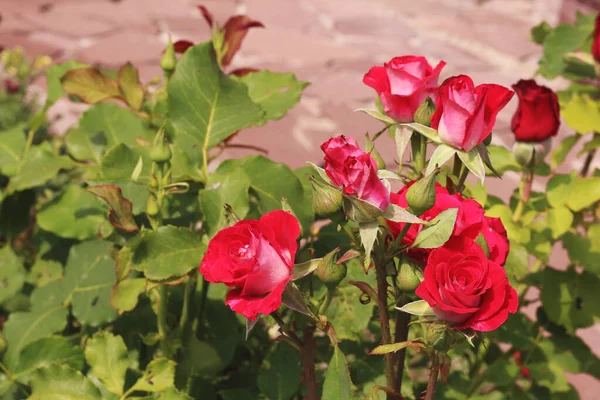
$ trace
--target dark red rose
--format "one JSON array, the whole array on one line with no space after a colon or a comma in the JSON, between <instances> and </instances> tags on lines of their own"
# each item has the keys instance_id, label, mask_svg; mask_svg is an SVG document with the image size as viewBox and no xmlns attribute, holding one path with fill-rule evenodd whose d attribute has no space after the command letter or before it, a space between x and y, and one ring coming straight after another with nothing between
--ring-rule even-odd
<instances>
[{"instance_id":1,"label":"dark red rose","mask_svg":"<svg viewBox=\"0 0 600 400\"><path fill-rule=\"evenodd\" d=\"M494 84L482 84L475 87L471 77L464 75L459 75L448 79L441 84L436 96L436 109L431 118L431 127L438 130L441 140L456 148L469 151L485 140L489 135L494 127L497 115L511 99L514 94L510 89Z\"/></svg>"},{"instance_id":2,"label":"dark red rose","mask_svg":"<svg viewBox=\"0 0 600 400\"><path fill-rule=\"evenodd\" d=\"M291 280L297 246L296 241L300 233L300 227L296 218L287 212L277 210L264 215L258 220L244 220L217 233L210 242L199 270L208 282L223 283L232 288L227 295L226 303L233 310L253 321L260 314L269 314L278 309L282 302L282 294L287 284Z\"/></svg>"},{"instance_id":3,"label":"dark red rose","mask_svg":"<svg viewBox=\"0 0 600 400\"><path fill-rule=\"evenodd\" d=\"M324 169L334 185L340 187L346 195L353 196L363 201L367 202L384 211L389 207L390 199L390 195L388 190L383 183L377 176L377 167L376 162L370 154L361 150L353 137L347 137L343 135L330 139L321 145L321 149L325 153L324 162L325 160Z\"/></svg>"},{"instance_id":4,"label":"dark red rose","mask_svg":"<svg viewBox=\"0 0 600 400\"><path fill-rule=\"evenodd\" d=\"M544 86L540 86L533 80L521 80L512 86L516 93L519 99L518 107L511 121L511 128L517 141L528 142L541 142L557 134L560 124L559 102L556 94L550 89Z\"/></svg>"},{"instance_id":5,"label":"dark red rose","mask_svg":"<svg viewBox=\"0 0 600 400\"><path fill-rule=\"evenodd\" d=\"M426 301L433 309L438 318L451 324L460 330L471 328L473 330L486 332L495 330L507 320L509 314L514 314L518 308L518 296L516 290L510 286L505 270L495 262L488 260L483 250L473 240L466 238L448 243L443 247L432 250L429 256L424 273L424 279L415 291L416 295Z\"/></svg>"},{"instance_id":6,"label":"dark red rose","mask_svg":"<svg viewBox=\"0 0 600 400\"><path fill-rule=\"evenodd\" d=\"M596 62L600 62L600 13L596 15L595 25L594 36L592 45L591 50L593 56L596 61Z\"/></svg>"},{"instance_id":7,"label":"dark red rose","mask_svg":"<svg viewBox=\"0 0 600 400\"><path fill-rule=\"evenodd\" d=\"M442 61L433 69L424 57L416 56L403 56L394 58L382 66L372 67L363 79L363 83L372 88L377 92L386 114L399 122L414 122L414 112L428 96L434 99L440 72L446 63Z\"/></svg>"}]
</instances>

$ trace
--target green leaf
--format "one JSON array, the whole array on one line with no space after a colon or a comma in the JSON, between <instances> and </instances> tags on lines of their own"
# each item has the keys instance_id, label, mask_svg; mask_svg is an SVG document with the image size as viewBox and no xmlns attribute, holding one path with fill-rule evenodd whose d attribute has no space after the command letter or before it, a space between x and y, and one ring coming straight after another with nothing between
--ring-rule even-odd
<instances>
[{"instance_id":1,"label":"green leaf","mask_svg":"<svg viewBox=\"0 0 600 400\"><path fill-rule=\"evenodd\" d=\"M531 40L535 43L540 45L544 42L548 35L552 31L552 27L545 21L542 21L541 23L535 26L531 30Z\"/></svg>"},{"instance_id":2,"label":"green leaf","mask_svg":"<svg viewBox=\"0 0 600 400\"><path fill-rule=\"evenodd\" d=\"M173 388L169 388L162 392L158 398L160 400L193 400L192 397L180 392L177 389Z\"/></svg>"},{"instance_id":3,"label":"green leaf","mask_svg":"<svg viewBox=\"0 0 600 400\"><path fill-rule=\"evenodd\" d=\"M96 387L85 377L80 372L73 369L66 365L51 365L37 371L31 382L32 395L27 400L102 400L102 396Z\"/></svg>"},{"instance_id":4,"label":"green leaf","mask_svg":"<svg viewBox=\"0 0 600 400\"><path fill-rule=\"evenodd\" d=\"M137 305L139 295L145 291L146 287L146 280L143 278L136 278L134 279L127 279L120 282L115 285L111 294L110 302L112 307L116 309L121 314L125 312L133 310Z\"/></svg>"},{"instance_id":5,"label":"green leaf","mask_svg":"<svg viewBox=\"0 0 600 400\"><path fill-rule=\"evenodd\" d=\"M419 232L412 244L410 248L434 248L441 247L450 237L453 231L458 211L458 208L451 208L443 211Z\"/></svg>"},{"instance_id":6,"label":"green leaf","mask_svg":"<svg viewBox=\"0 0 600 400\"><path fill-rule=\"evenodd\" d=\"M353 111L355 111L362 112L373 117L374 118L388 125L395 125L399 122L389 117L385 114L377 110L365 109L357 109Z\"/></svg>"},{"instance_id":7,"label":"green leaf","mask_svg":"<svg viewBox=\"0 0 600 400\"><path fill-rule=\"evenodd\" d=\"M283 73L273 72L266 70L250 73L238 79L248 87L248 94L253 102L261 106L265 112L265 114L261 122L263 124L270 120L276 120L280 119L292 108L299 102L303 91L310 83L297 80L295 74L291 73Z\"/></svg>"},{"instance_id":8,"label":"green leaf","mask_svg":"<svg viewBox=\"0 0 600 400\"><path fill-rule=\"evenodd\" d=\"M365 257L364 262L365 270L367 270L371 263L371 253L374 244L376 240L379 229L379 224L377 220L373 221L359 224L359 234L362 245L365 251Z\"/></svg>"},{"instance_id":9,"label":"green leaf","mask_svg":"<svg viewBox=\"0 0 600 400\"><path fill-rule=\"evenodd\" d=\"M135 232L139 230L138 226L134 220L132 212L132 202L123 197L121 189L115 185L99 185L90 187L86 190L105 201L111 208L109 214L109 221L114 227L127 232Z\"/></svg>"},{"instance_id":10,"label":"green leaf","mask_svg":"<svg viewBox=\"0 0 600 400\"><path fill-rule=\"evenodd\" d=\"M76 96L83 101L89 104L93 104L113 98L117 99L122 98L121 92L118 84L116 80L105 75L97 68L89 67L91 68L82 68L70 70L64 74L60 80L64 91L69 94Z\"/></svg>"},{"instance_id":11,"label":"green leaf","mask_svg":"<svg viewBox=\"0 0 600 400\"><path fill-rule=\"evenodd\" d=\"M521 171L521 167L516 161L512 152L504 147L495 145L488 145L487 148L490 158L492 164L498 173L502 174L507 171ZM490 174L492 173L490 170Z\"/></svg>"},{"instance_id":12,"label":"green leaf","mask_svg":"<svg viewBox=\"0 0 600 400\"><path fill-rule=\"evenodd\" d=\"M27 276L27 282L37 287L41 287L51 282L61 279L63 275L63 267L59 262L38 258L30 270Z\"/></svg>"},{"instance_id":13,"label":"green leaf","mask_svg":"<svg viewBox=\"0 0 600 400\"><path fill-rule=\"evenodd\" d=\"M439 144L443 143L439 135L438 131L434 129L418 123L404 123L399 126L407 126L418 132L433 142Z\"/></svg>"},{"instance_id":14,"label":"green leaf","mask_svg":"<svg viewBox=\"0 0 600 400\"><path fill-rule=\"evenodd\" d=\"M395 307L401 311L413 315L424 316L428 316L435 315L434 311L425 300L417 300L406 304L401 307Z\"/></svg>"},{"instance_id":15,"label":"green leaf","mask_svg":"<svg viewBox=\"0 0 600 400\"><path fill-rule=\"evenodd\" d=\"M576 177L573 185L571 185L571 189L567 205L570 209L576 212L584 210L600 200L600 177Z\"/></svg>"},{"instance_id":16,"label":"green leaf","mask_svg":"<svg viewBox=\"0 0 600 400\"><path fill-rule=\"evenodd\" d=\"M0 131L0 172L5 165L18 163L21 159L21 157L25 148L26 140L25 134L26 124L18 124L7 130Z\"/></svg>"},{"instance_id":17,"label":"green leaf","mask_svg":"<svg viewBox=\"0 0 600 400\"><path fill-rule=\"evenodd\" d=\"M586 271L598 274L600 271L600 263L598 263L600 255L600 227L597 225L593 225L588 230L587 236L581 236L574 233L568 232L562 237L563 246L567 251L571 262L583 266Z\"/></svg>"},{"instance_id":18,"label":"green leaf","mask_svg":"<svg viewBox=\"0 0 600 400\"><path fill-rule=\"evenodd\" d=\"M185 228L180 228L172 226L164 226L154 231L143 231L139 240L135 244L131 261L131 268L145 273L146 278L156 281L164 281L183 276L195 268L198 268L207 246L202 240L200 235Z\"/></svg>"},{"instance_id":19,"label":"green leaf","mask_svg":"<svg viewBox=\"0 0 600 400\"><path fill-rule=\"evenodd\" d=\"M410 142L413 132L411 128L404 126L398 126L395 130L394 136L396 147L396 153L398 158L398 162L402 164L404 159L404 155L406 148Z\"/></svg>"},{"instance_id":20,"label":"green leaf","mask_svg":"<svg viewBox=\"0 0 600 400\"><path fill-rule=\"evenodd\" d=\"M298 391L298 387L303 374L303 370L300 361L299 353L292 347L284 343L279 343L272 349L264 360L258 373L257 383L260 390L265 395L271 400L289 400Z\"/></svg>"},{"instance_id":21,"label":"green leaf","mask_svg":"<svg viewBox=\"0 0 600 400\"><path fill-rule=\"evenodd\" d=\"M65 290L72 295L71 301L73 314L80 323L95 327L114 320L118 314L110 305L111 288L115 283L115 262L110 256L112 244L105 241L95 240L81 243L72 247L69 253L69 257L65 269Z\"/></svg>"},{"instance_id":22,"label":"green leaf","mask_svg":"<svg viewBox=\"0 0 600 400\"><path fill-rule=\"evenodd\" d=\"M392 353L394 353L403 349L409 348L418 349L425 347L423 343L412 341L406 341L402 342L385 345L378 346L369 353L372 355L382 355Z\"/></svg>"},{"instance_id":23,"label":"green leaf","mask_svg":"<svg viewBox=\"0 0 600 400\"><path fill-rule=\"evenodd\" d=\"M82 116L79 122L79 129L93 134L98 132L102 132L109 147L122 143L130 147L136 147L136 137L140 137L147 140L153 140L153 133L145 128L144 121L129 110L112 103L101 103L95 105L87 110Z\"/></svg>"},{"instance_id":24,"label":"green leaf","mask_svg":"<svg viewBox=\"0 0 600 400\"><path fill-rule=\"evenodd\" d=\"M340 349L336 346L335 346L333 355L328 365L325 380L323 384L323 399L350 400L352 399L351 389L352 385L348 368L348 364L344 355Z\"/></svg>"},{"instance_id":25,"label":"green leaf","mask_svg":"<svg viewBox=\"0 0 600 400\"><path fill-rule=\"evenodd\" d=\"M61 237L83 240L98 236L99 234L106 237L114 230L106 218L107 207L98 202L94 195L88 193L80 187L75 185L69 185L63 194L54 201L40 210L37 216L37 221L40 227Z\"/></svg>"},{"instance_id":26,"label":"green leaf","mask_svg":"<svg viewBox=\"0 0 600 400\"><path fill-rule=\"evenodd\" d=\"M65 141L69 154L78 161L92 161L99 165L101 162L102 155L107 145L107 141L103 133L100 131L93 133L80 129L69 129L66 134Z\"/></svg>"},{"instance_id":27,"label":"green leaf","mask_svg":"<svg viewBox=\"0 0 600 400\"><path fill-rule=\"evenodd\" d=\"M84 363L84 354L80 347L75 345L67 338L59 336L53 336L40 339L25 346L20 354L18 367L11 372L18 381L25 384L29 382L32 373L39 369L55 364L66 365L77 370L83 369Z\"/></svg>"},{"instance_id":28,"label":"green leaf","mask_svg":"<svg viewBox=\"0 0 600 400\"><path fill-rule=\"evenodd\" d=\"M129 362L127 348L123 340L120 336L116 336L109 332L103 331L97 333L87 341L85 349L85 356L87 363L91 366L90 373L99 379L108 391L119 395L123 394L125 379L125 375Z\"/></svg>"},{"instance_id":29,"label":"green leaf","mask_svg":"<svg viewBox=\"0 0 600 400\"><path fill-rule=\"evenodd\" d=\"M551 162L550 166L553 171L560 166L565 160L568 154L581 137L580 135L573 135L564 139L556 148L552 153L551 158Z\"/></svg>"},{"instance_id":30,"label":"green leaf","mask_svg":"<svg viewBox=\"0 0 600 400\"><path fill-rule=\"evenodd\" d=\"M403 222L415 224L424 224L427 222L423 220L412 214L406 210L394 204L390 204L389 208L383 213L383 217L390 221L397 222Z\"/></svg>"},{"instance_id":31,"label":"green leaf","mask_svg":"<svg viewBox=\"0 0 600 400\"><path fill-rule=\"evenodd\" d=\"M175 362L164 358L158 358L151 361L146 368L142 377L134 384L133 389L148 392L162 392L174 386L175 366Z\"/></svg>"},{"instance_id":32,"label":"green leaf","mask_svg":"<svg viewBox=\"0 0 600 400\"><path fill-rule=\"evenodd\" d=\"M61 169L69 169L74 166L72 161L67 156L56 156L49 151L41 148L43 146L35 146L27 153L19 164L17 172L11 179L9 183L9 191L21 191L30 188L42 185L56 176Z\"/></svg>"},{"instance_id":33,"label":"green leaf","mask_svg":"<svg viewBox=\"0 0 600 400\"><path fill-rule=\"evenodd\" d=\"M516 286L517 282L524 278L528 272L529 259L529 255L526 248L523 245L516 243L510 243L510 251L508 255L506 263L504 267L506 271L508 279L513 286Z\"/></svg>"},{"instance_id":34,"label":"green leaf","mask_svg":"<svg viewBox=\"0 0 600 400\"><path fill-rule=\"evenodd\" d=\"M564 234L569 231L573 222L574 218L573 214L568 208L564 207L558 207L549 209L547 215L548 224L552 232L552 238L557 239Z\"/></svg>"},{"instance_id":35,"label":"green leaf","mask_svg":"<svg viewBox=\"0 0 600 400\"><path fill-rule=\"evenodd\" d=\"M542 285L541 298L544 309L550 320L565 327L569 332L573 332L577 329L593 325L600 319L600 293L598 289L600 285L600 279L594 274L584 271L581 275L573 270L559 271L549 268L545 268L542 274Z\"/></svg>"},{"instance_id":36,"label":"green leaf","mask_svg":"<svg viewBox=\"0 0 600 400\"><path fill-rule=\"evenodd\" d=\"M540 60L540 71L545 78L552 79L565 72L567 64L563 58L564 54L579 49L590 36L594 28L594 17L593 13L579 19L576 25L565 24L565 23L559 25L553 30L547 33L544 40L543 56Z\"/></svg>"},{"instance_id":37,"label":"green leaf","mask_svg":"<svg viewBox=\"0 0 600 400\"><path fill-rule=\"evenodd\" d=\"M588 95L584 94L573 93L569 99L561 101L561 116L568 126L573 129L578 133L583 134L594 131L600 130L600 104Z\"/></svg>"},{"instance_id":38,"label":"green leaf","mask_svg":"<svg viewBox=\"0 0 600 400\"><path fill-rule=\"evenodd\" d=\"M425 174L426 176L431 175L436 168L440 167L446 163L453 155L457 153L457 150L454 148L445 144L441 144L436 147L428 163L427 169Z\"/></svg>"},{"instance_id":39,"label":"green leaf","mask_svg":"<svg viewBox=\"0 0 600 400\"><path fill-rule=\"evenodd\" d=\"M144 97L144 87L140 82L138 70L129 62L128 62L119 69L118 74L118 84L122 94L129 106L136 110L140 109L143 103Z\"/></svg>"},{"instance_id":40,"label":"green leaf","mask_svg":"<svg viewBox=\"0 0 600 400\"><path fill-rule=\"evenodd\" d=\"M71 70L87 67L89 66L74 60L70 60L60 64L53 65L46 69L47 93L45 108L47 109L51 106L61 97L65 94L62 87L61 80L65 73Z\"/></svg>"},{"instance_id":41,"label":"green leaf","mask_svg":"<svg viewBox=\"0 0 600 400\"><path fill-rule=\"evenodd\" d=\"M552 207L559 207L565 205L571 195L572 189L571 185L574 178L570 175L554 175L548 182L546 188L546 194L548 202Z\"/></svg>"},{"instance_id":42,"label":"green leaf","mask_svg":"<svg viewBox=\"0 0 600 400\"><path fill-rule=\"evenodd\" d=\"M12 250L10 244L0 249L0 305L11 298L20 291L25 281L26 271L21 261Z\"/></svg>"},{"instance_id":43,"label":"green leaf","mask_svg":"<svg viewBox=\"0 0 600 400\"><path fill-rule=\"evenodd\" d=\"M481 156L477 149L473 149L468 152L457 150L456 152L463 163L479 180L483 182L486 174L484 164Z\"/></svg>"},{"instance_id":44,"label":"green leaf","mask_svg":"<svg viewBox=\"0 0 600 400\"><path fill-rule=\"evenodd\" d=\"M594 135L594 137L589 141L584 144L583 149L577 154L580 156L586 153L594 151L600 148L600 136L598 135ZM577 137L579 136L574 136Z\"/></svg>"},{"instance_id":45,"label":"green leaf","mask_svg":"<svg viewBox=\"0 0 600 400\"><path fill-rule=\"evenodd\" d=\"M177 63L177 67L167 87L168 93L169 118L174 132L175 142L194 160L238 130L260 123L264 115L262 108L253 102L245 85L230 78L223 74L217 61L212 43L208 42L189 48Z\"/></svg>"},{"instance_id":46,"label":"green leaf","mask_svg":"<svg viewBox=\"0 0 600 400\"><path fill-rule=\"evenodd\" d=\"M294 276L294 280L300 279L308 275L317 269L319 265L323 258L315 258L317 259L312 259L305 262L299 264L295 264L292 273Z\"/></svg>"},{"instance_id":47,"label":"green leaf","mask_svg":"<svg viewBox=\"0 0 600 400\"><path fill-rule=\"evenodd\" d=\"M64 329L67 323L68 310L61 306L29 312L12 312L4 325L4 334L9 344L8 349L4 357L4 364L11 370L17 370L19 367L19 357L22 350L30 343Z\"/></svg>"}]
</instances>

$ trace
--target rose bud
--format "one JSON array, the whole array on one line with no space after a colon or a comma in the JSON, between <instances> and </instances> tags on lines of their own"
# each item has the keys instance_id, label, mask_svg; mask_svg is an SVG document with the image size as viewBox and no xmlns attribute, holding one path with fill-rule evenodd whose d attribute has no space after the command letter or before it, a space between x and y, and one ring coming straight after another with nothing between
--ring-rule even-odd
<instances>
[{"instance_id":1,"label":"rose bud","mask_svg":"<svg viewBox=\"0 0 600 400\"><path fill-rule=\"evenodd\" d=\"M519 165L525 169L533 169L544 161L545 156L549 153L551 146L550 140L545 140L545 141L538 143L518 142L520 141L515 142L512 149L515 159Z\"/></svg>"},{"instance_id":2,"label":"rose bud","mask_svg":"<svg viewBox=\"0 0 600 400\"><path fill-rule=\"evenodd\" d=\"M346 276L347 272L347 268L345 264L337 264L335 261L335 255L340 249L336 249L325 256L320 262L315 272L318 277L325 285L330 290L331 290L338 286Z\"/></svg>"},{"instance_id":3,"label":"rose bud","mask_svg":"<svg viewBox=\"0 0 600 400\"><path fill-rule=\"evenodd\" d=\"M591 52L593 56L593 57L597 63L600 63L600 13L596 15L595 23L595 27L593 35L593 40L591 48Z\"/></svg>"},{"instance_id":4,"label":"rose bud","mask_svg":"<svg viewBox=\"0 0 600 400\"><path fill-rule=\"evenodd\" d=\"M450 329L448 324L440 321L432 321L427 323L422 324L426 343L429 348L445 353L450 350L455 341L455 337Z\"/></svg>"},{"instance_id":5,"label":"rose bud","mask_svg":"<svg viewBox=\"0 0 600 400\"><path fill-rule=\"evenodd\" d=\"M445 143L462 150L469 151L484 141L491 132L494 126L498 112L507 104L514 94L511 90L502 86L493 84L482 84L475 87L471 78L465 75L459 75L448 79L440 86L436 98L436 109L431 119L431 127L437 129L441 138Z\"/></svg>"},{"instance_id":6,"label":"rose bud","mask_svg":"<svg viewBox=\"0 0 600 400\"><path fill-rule=\"evenodd\" d=\"M336 222L340 222L344 220L342 209L343 203L343 197L341 192L335 188L312 177L309 178L313 188L313 195L312 197L313 209L316 215L330 219Z\"/></svg>"},{"instance_id":7,"label":"rose bud","mask_svg":"<svg viewBox=\"0 0 600 400\"><path fill-rule=\"evenodd\" d=\"M431 97L427 97L415 112L414 117L414 121L421 124L426 126L430 126L431 122L431 118L435 111L435 104Z\"/></svg>"},{"instance_id":8,"label":"rose bud","mask_svg":"<svg viewBox=\"0 0 600 400\"><path fill-rule=\"evenodd\" d=\"M165 129L160 129L154 138L152 147L150 153L150 157L153 162L160 163L164 163L170 161L172 156L170 148L165 136Z\"/></svg>"},{"instance_id":9,"label":"rose bud","mask_svg":"<svg viewBox=\"0 0 600 400\"><path fill-rule=\"evenodd\" d=\"M200 272L208 282L223 283L231 288L226 297L225 302L232 310L243 315L250 320L255 320L259 314L269 314L278 309L282 302L282 294L286 286L293 278L292 272L297 248L297 239L300 234L300 226L296 218L286 211L276 210L263 215L259 220L243 220L228 228L221 230L211 240L200 267Z\"/></svg>"},{"instance_id":10,"label":"rose bud","mask_svg":"<svg viewBox=\"0 0 600 400\"><path fill-rule=\"evenodd\" d=\"M334 185L340 188L344 195L344 208L349 218L359 222L372 221L382 214L389 206L389 191L377 175L377 167L375 159L368 153L362 151L353 137L346 137L342 135L328 140L320 146L325 155L324 160L324 170Z\"/></svg>"},{"instance_id":11,"label":"rose bud","mask_svg":"<svg viewBox=\"0 0 600 400\"><path fill-rule=\"evenodd\" d=\"M160 68L164 71L165 75L170 76L175 68L177 61L175 53L175 49L170 37L169 36L169 41L164 53L160 61Z\"/></svg>"},{"instance_id":12,"label":"rose bud","mask_svg":"<svg viewBox=\"0 0 600 400\"><path fill-rule=\"evenodd\" d=\"M372 88L376 91L386 114L399 122L413 122L415 112L427 97L435 96L439 75L446 62L442 61L433 69L424 57L416 56L403 56L394 58L382 66L373 66L363 79L363 83Z\"/></svg>"},{"instance_id":13,"label":"rose bud","mask_svg":"<svg viewBox=\"0 0 600 400\"><path fill-rule=\"evenodd\" d=\"M396 284L399 289L404 292L408 292L412 293L416 289L423 279L423 270L425 266L424 263L405 254L402 254L400 261L398 273L396 277Z\"/></svg>"},{"instance_id":14,"label":"rose bud","mask_svg":"<svg viewBox=\"0 0 600 400\"><path fill-rule=\"evenodd\" d=\"M516 140L522 142L542 142L557 134L560 124L560 117L558 97L552 90L547 87L539 85L533 80L521 80L511 87L516 91L519 100L518 107L511 121L511 129L515 135Z\"/></svg>"},{"instance_id":15,"label":"rose bud","mask_svg":"<svg viewBox=\"0 0 600 400\"><path fill-rule=\"evenodd\" d=\"M504 268L486 257L483 250L471 239L461 238L447 242L443 247L432 250L427 261L423 281L414 292L431 306L439 319L453 325L459 330L470 328L477 331L489 332L496 329L506 321L509 314L515 314L518 308L518 296L516 290L510 286Z\"/></svg>"},{"instance_id":16,"label":"rose bud","mask_svg":"<svg viewBox=\"0 0 600 400\"><path fill-rule=\"evenodd\" d=\"M432 208L435 204L436 200L436 178L440 170L437 170L416 182L409 187L406 193L406 200L408 204L410 212L415 215L421 215Z\"/></svg>"}]
</instances>

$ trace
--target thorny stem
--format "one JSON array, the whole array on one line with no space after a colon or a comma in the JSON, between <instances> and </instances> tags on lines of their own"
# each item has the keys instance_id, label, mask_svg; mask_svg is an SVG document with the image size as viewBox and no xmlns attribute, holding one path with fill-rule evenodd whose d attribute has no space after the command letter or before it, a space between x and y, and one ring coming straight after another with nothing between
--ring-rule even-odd
<instances>
[{"instance_id":1,"label":"thorny stem","mask_svg":"<svg viewBox=\"0 0 600 400\"><path fill-rule=\"evenodd\" d=\"M316 342L313 337L315 326L307 326L304 330L304 344L302 350L302 358L304 373L303 378L306 389L306 395L305 400L318 400L318 390L315 369Z\"/></svg>"},{"instance_id":2,"label":"thorny stem","mask_svg":"<svg viewBox=\"0 0 600 400\"><path fill-rule=\"evenodd\" d=\"M304 347L303 343L300 339L287 325L282 318L278 312L273 312L271 315L276 322L279 326L280 332L286 336L291 339L297 349L302 352Z\"/></svg>"},{"instance_id":3,"label":"thorny stem","mask_svg":"<svg viewBox=\"0 0 600 400\"><path fill-rule=\"evenodd\" d=\"M395 332L394 339L395 343L403 342L408 339L409 325L411 318L410 314L397 310L395 318ZM395 353L396 375L396 380L394 388L394 392L401 393L403 373L404 373L404 367L406 355L406 349L403 349Z\"/></svg>"},{"instance_id":4,"label":"thorny stem","mask_svg":"<svg viewBox=\"0 0 600 400\"><path fill-rule=\"evenodd\" d=\"M158 309L157 316L157 323L158 331L160 338L161 348L163 353L165 357L171 359L172 355L170 346L168 340L168 330L167 315L168 311L167 304L167 294L166 285L159 285L156 289L159 299Z\"/></svg>"},{"instance_id":5,"label":"thorny stem","mask_svg":"<svg viewBox=\"0 0 600 400\"><path fill-rule=\"evenodd\" d=\"M593 159L596 153L596 149L589 151L584 162L583 168L582 169L580 173L580 176L585 177L588 175Z\"/></svg>"},{"instance_id":6,"label":"thorny stem","mask_svg":"<svg viewBox=\"0 0 600 400\"><path fill-rule=\"evenodd\" d=\"M425 400L433 400L436 388L439 370L439 359L438 355L435 351L432 355L431 369L427 387Z\"/></svg>"},{"instance_id":7,"label":"thorny stem","mask_svg":"<svg viewBox=\"0 0 600 400\"><path fill-rule=\"evenodd\" d=\"M380 258L375 263L375 267L377 283L377 297L379 314L380 328L382 337L381 341L383 345L392 343L391 338L389 319L390 319L387 304L387 290L388 284L386 278L386 272L385 265ZM395 381L394 360L393 354L384 354L384 360L386 376L386 385L390 388L394 388L396 385ZM387 399L390 400L393 398L391 394L387 393Z\"/></svg>"},{"instance_id":8,"label":"thorny stem","mask_svg":"<svg viewBox=\"0 0 600 400\"><path fill-rule=\"evenodd\" d=\"M512 218L513 222L519 221L522 216L524 210L525 204L529 201L533 180L533 173L529 171L523 171L519 189L519 201L516 208Z\"/></svg>"}]
</instances>

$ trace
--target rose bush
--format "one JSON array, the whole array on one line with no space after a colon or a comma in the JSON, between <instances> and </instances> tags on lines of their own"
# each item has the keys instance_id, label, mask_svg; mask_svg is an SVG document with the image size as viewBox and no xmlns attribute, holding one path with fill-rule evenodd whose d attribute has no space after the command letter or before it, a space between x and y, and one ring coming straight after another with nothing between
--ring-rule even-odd
<instances>
[{"instance_id":1,"label":"rose bush","mask_svg":"<svg viewBox=\"0 0 600 400\"><path fill-rule=\"evenodd\" d=\"M247 16L234 16L221 26L206 7L198 7L212 31L210 43L170 42L158 57L164 76L143 83L131 62L111 72L72 60L46 68L47 91L44 105L24 104L24 91L46 59L29 62L20 51L3 51L0 96L12 105L0 108L0 136L0 398L7 400L65 398L82 400L129 399L183 400L276 399L289 400L414 399L578 399L568 376L584 372L599 379L599 360L577 333L599 321L600 171L593 162L600 144L597 128L600 115L594 15L578 16L575 25L535 26L531 37L545 48L537 73L549 80L560 77L574 83L558 93L527 79L513 85L520 100L511 127L517 141L512 151L490 139L496 118L514 93L496 84L476 85L464 74L437 84L444 61L434 68L421 56L402 56L369 70L363 81L377 92L376 109L360 109L383 123L375 134L367 135L363 152L355 138L365 132L332 132L315 164L294 170L260 155L224 160L228 147L256 149L245 129L282 118L299 100L306 85L292 74L247 68L228 70L249 29L263 25ZM60 98L88 104L80 120L61 137L46 135L47 111ZM514 191L495 195L491 187L508 172L521 179ZM396 145L395 160L383 160L376 147ZM566 166L573 154L582 156L576 172ZM514 137L496 129L504 144ZM560 122L571 129L556 136ZM568 261L554 256L562 248Z\"/></svg>"}]
</instances>

